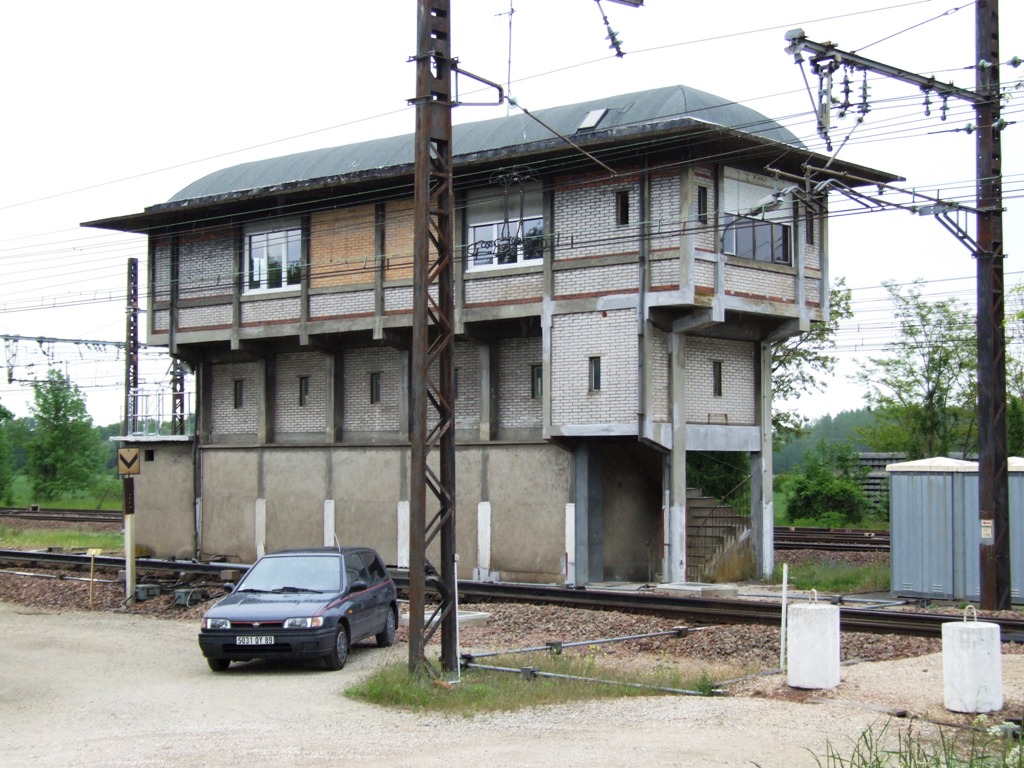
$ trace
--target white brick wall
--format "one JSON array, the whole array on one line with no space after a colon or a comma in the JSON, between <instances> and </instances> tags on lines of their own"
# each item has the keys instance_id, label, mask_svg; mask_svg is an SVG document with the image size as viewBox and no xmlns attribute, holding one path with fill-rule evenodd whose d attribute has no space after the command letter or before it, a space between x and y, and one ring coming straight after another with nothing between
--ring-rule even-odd
<instances>
[{"instance_id":1,"label":"white brick wall","mask_svg":"<svg viewBox=\"0 0 1024 768\"><path fill-rule=\"evenodd\" d=\"M647 371L652 383L649 397L648 408L650 417L657 421L671 421L670 404L670 360L668 343L669 334L656 328L648 326L647 333L649 337L649 356L647 362Z\"/></svg>"},{"instance_id":2,"label":"white brick wall","mask_svg":"<svg viewBox=\"0 0 1024 768\"><path fill-rule=\"evenodd\" d=\"M402 381L399 352L389 348L365 348L348 350L343 355L343 406L344 418L343 431L365 432L382 431L397 431L399 427L399 411L402 390L407 383ZM381 372L381 402L370 404L370 372Z\"/></svg>"},{"instance_id":3,"label":"white brick wall","mask_svg":"<svg viewBox=\"0 0 1024 768\"><path fill-rule=\"evenodd\" d=\"M250 433L255 434L258 430L259 395L258 378L258 367L255 362L212 364L211 431L215 434L239 434ZM234 380L243 380L243 402L241 408L234 408Z\"/></svg>"},{"instance_id":4,"label":"white brick wall","mask_svg":"<svg viewBox=\"0 0 1024 768\"><path fill-rule=\"evenodd\" d=\"M300 299L298 295L281 298L243 301L241 307L241 325L249 325L287 321L297 322L300 317Z\"/></svg>"},{"instance_id":5,"label":"white brick wall","mask_svg":"<svg viewBox=\"0 0 1024 768\"><path fill-rule=\"evenodd\" d=\"M465 305L492 304L532 300L541 301L543 293L543 276L541 271L529 274L502 276L490 276L465 280Z\"/></svg>"},{"instance_id":6,"label":"white brick wall","mask_svg":"<svg viewBox=\"0 0 1024 768\"><path fill-rule=\"evenodd\" d=\"M757 262L749 261L750 266L734 264L728 264L725 269L725 286L727 292L749 297L765 298L776 300L781 299L788 302L795 301L797 275L771 271L754 266Z\"/></svg>"},{"instance_id":7,"label":"white brick wall","mask_svg":"<svg viewBox=\"0 0 1024 768\"><path fill-rule=\"evenodd\" d=\"M754 343L697 337L686 337L684 375L685 375L686 421L690 423L712 424L749 425L754 424L755 414L754 389L754 367L756 363L756 348ZM723 365L722 396L713 396L713 361L721 361Z\"/></svg>"},{"instance_id":8,"label":"white brick wall","mask_svg":"<svg viewBox=\"0 0 1024 768\"><path fill-rule=\"evenodd\" d=\"M153 238L153 300L159 302L170 301L170 283L171 279L170 260L170 238L159 239Z\"/></svg>"},{"instance_id":9,"label":"white brick wall","mask_svg":"<svg viewBox=\"0 0 1024 768\"><path fill-rule=\"evenodd\" d=\"M635 178L609 182L597 175L589 177L576 177L569 179L556 189L554 205L555 211L556 259L579 258L610 254L635 253L638 247L639 197L639 185ZM623 226L616 226L616 195L617 191L628 191L630 203L630 224Z\"/></svg>"},{"instance_id":10,"label":"white brick wall","mask_svg":"<svg viewBox=\"0 0 1024 768\"><path fill-rule=\"evenodd\" d=\"M330 293L319 293L310 296L310 319L321 319L350 316L363 316L374 313L374 291L362 290L360 291L341 291Z\"/></svg>"},{"instance_id":11,"label":"white brick wall","mask_svg":"<svg viewBox=\"0 0 1024 768\"><path fill-rule=\"evenodd\" d=\"M235 263L236 241L234 233L229 229L225 228L198 235L182 236L179 242L179 272L180 298L184 299L231 295L235 281Z\"/></svg>"},{"instance_id":12,"label":"white brick wall","mask_svg":"<svg viewBox=\"0 0 1024 768\"><path fill-rule=\"evenodd\" d=\"M499 427L509 429L540 428L543 424L543 397L535 399L531 398L531 366L542 364L543 359L542 338L530 338L504 339L499 341Z\"/></svg>"},{"instance_id":13,"label":"white brick wall","mask_svg":"<svg viewBox=\"0 0 1024 768\"><path fill-rule=\"evenodd\" d=\"M651 240L650 246L651 250L678 248L681 228L679 199L680 181L678 169L672 169L666 173L652 174L650 182L651 198L648 217Z\"/></svg>"},{"instance_id":14,"label":"white brick wall","mask_svg":"<svg viewBox=\"0 0 1024 768\"><path fill-rule=\"evenodd\" d=\"M678 259L664 259L651 262L650 267L650 274L651 286L655 288L661 287L672 288L677 288L679 281L679 263Z\"/></svg>"},{"instance_id":15,"label":"white brick wall","mask_svg":"<svg viewBox=\"0 0 1024 768\"><path fill-rule=\"evenodd\" d=\"M480 351L478 344L470 343L455 343L453 366L458 370L458 394L455 401L455 415L456 429L478 429L480 424L481 390Z\"/></svg>"},{"instance_id":16,"label":"white brick wall","mask_svg":"<svg viewBox=\"0 0 1024 768\"><path fill-rule=\"evenodd\" d=\"M181 330L199 329L213 327L230 327L232 320L232 305L221 304L219 305L192 307L180 307L178 311L178 325Z\"/></svg>"},{"instance_id":17,"label":"white brick wall","mask_svg":"<svg viewBox=\"0 0 1024 768\"><path fill-rule=\"evenodd\" d=\"M559 298L628 292L636 292L638 288L638 266L634 263L602 267L594 267L557 271L554 275L555 295Z\"/></svg>"},{"instance_id":18,"label":"white brick wall","mask_svg":"<svg viewBox=\"0 0 1024 768\"><path fill-rule=\"evenodd\" d=\"M636 313L631 310L567 314L554 316L552 330L552 423L556 426L575 424L635 424L637 417L637 352ZM589 357L601 357L602 390L598 392L589 391Z\"/></svg>"},{"instance_id":19,"label":"white brick wall","mask_svg":"<svg viewBox=\"0 0 1024 768\"><path fill-rule=\"evenodd\" d=\"M275 433L298 432L324 432L326 427L327 388L329 384L327 377L327 357L315 352L279 354L276 360L275 415ZM306 406L300 406L299 377L309 377L309 395Z\"/></svg>"}]
</instances>

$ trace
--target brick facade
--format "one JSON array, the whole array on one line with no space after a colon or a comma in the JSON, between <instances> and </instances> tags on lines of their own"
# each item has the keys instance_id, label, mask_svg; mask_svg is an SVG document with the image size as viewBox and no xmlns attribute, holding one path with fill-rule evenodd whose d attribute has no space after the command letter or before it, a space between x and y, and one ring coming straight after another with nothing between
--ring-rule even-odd
<instances>
[{"instance_id":1,"label":"brick facade","mask_svg":"<svg viewBox=\"0 0 1024 768\"><path fill-rule=\"evenodd\" d=\"M287 433L323 433L326 428L327 389L331 384L327 374L326 356L313 352L280 354L276 358L274 425L275 435ZM300 378L308 381L305 398L300 398Z\"/></svg>"},{"instance_id":2,"label":"brick facade","mask_svg":"<svg viewBox=\"0 0 1024 768\"><path fill-rule=\"evenodd\" d=\"M686 419L688 423L707 424L750 425L755 423L754 373L756 362L756 345L747 342L695 337L686 339L686 358L685 365ZM713 373L716 360L722 364L722 395L716 396L713 391Z\"/></svg>"}]
</instances>

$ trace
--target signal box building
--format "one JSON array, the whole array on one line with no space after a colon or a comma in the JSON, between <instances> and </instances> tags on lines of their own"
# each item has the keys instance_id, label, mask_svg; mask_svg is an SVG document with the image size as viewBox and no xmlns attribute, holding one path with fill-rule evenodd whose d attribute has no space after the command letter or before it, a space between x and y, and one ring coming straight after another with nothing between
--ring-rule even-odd
<instances>
[{"instance_id":1,"label":"signal box building","mask_svg":"<svg viewBox=\"0 0 1024 768\"><path fill-rule=\"evenodd\" d=\"M457 486L459 577L581 584L610 580L677 581L705 579L696 549L719 526L705 514L697 525L686 491L687 451L735 451L750 455L753 493L749 522L761 572L772 570L771 347L828 316L827 191L793 179L828 160L805 150L791 132L748 108L680 85L637 93L454 127ZM374 545L392 565L408 563L409 420L413 235L413 137L399 136L243 164L211 174L142 212L86 224L148 235L147 342L164 346L196 374L196 429L190 440L127 440L143 448L142 471L136 481L136 538L158 556L221 557L247 563L264 551L334 542ZM894 180L874 170L832 162L847 184Z\"/></svg>"}]
</instances>

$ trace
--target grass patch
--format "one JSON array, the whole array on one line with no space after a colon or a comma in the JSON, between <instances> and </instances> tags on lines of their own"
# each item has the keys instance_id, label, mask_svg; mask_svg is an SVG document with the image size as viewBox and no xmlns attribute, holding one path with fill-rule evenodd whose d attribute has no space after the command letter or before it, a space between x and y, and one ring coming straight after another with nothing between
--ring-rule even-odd
<instances>
[{"instance_id":1,"label":"grass patch","mask_svg":"<svg viewBox=\"0 0 1024 768\"><path fill-rule=\"evenodd\" d=\"M89 510L98 509L113 510L120 509L122 505L121 484L116 476L98 478L93 489L87 492L69 495L46 501L41 501L35 497L29 478L23 474L14 475L8 497L7 505L14 507L27 507L34 503L45 509L72 509Z\"/></svg>"},{"instance_id":2,"label":"grass patch","mask_svg":"<svg viewBox=\"0 0 1024 768\"><path fill-rule=\"evenodd\" d=\"M884 563L856 566L840 561L825 560L821 561L789 566L789 583L794 588L804 590L815 589L821 592L838 593L888 592L890 588L891 575L889 563ZM782 564L777 564L773 572L772 582L779 584L782 580Z\"/></svg>"},{"instance_id":3,"label":"grass patch","mask_svg":"<svg viewBox=\"0 0 1024 768\"><path fill-rule=\"evenodd\" d=\"M591 656L555 655L540 653L481 659L489 665L519 669L529 667L556 674L612 680L615 684L537 677L526 680L522 674L478 669L464 669L460 682L449 686L439 684L425 675L410 675L406 664L391 664L382 668L360 683L345 690L347 696L382 706L424 713L435 713L470 717L477 714L500 711L515 711L525 708L590 700L636 696L669 695L656 687L696 691L704 695L713 695L717 685L706 671L696 680L683 680L678 673L668 669L637 675L600 667ZM651 687L636 688L637 684Z\"/></svg>"},{"instance_id":4,"label":"grass patch","mask_svg":"<svg viewBox=\"0 0 1024 768\"><path fill-rule=\"evenodd\" d=\"M0 524L0 548L31 549L42 549L53 547L68 549L91 548L100 548L106 550L123 550L123 535L119 532L107 532L79 531L67 529L18 529Z\"/></svg>"},{"instance_id":5,"label":"grass patch","mask_svg":"<svg viewBox=\"0 0 1024 768\"><path fill-rule=\"evenodd\" d=\"M1019 741L1012 739L998 726L988 730L980 728L957 732L941 729L933 737L915 732L912 724L905 732L898 730L891 734L891 721L882 726L866 729L850 748L849 754L841 753L829 742L824 756L815 756L816 765L827 768L939 768L1024 768L1024 754Z\"/></svg>"}]
</instances>

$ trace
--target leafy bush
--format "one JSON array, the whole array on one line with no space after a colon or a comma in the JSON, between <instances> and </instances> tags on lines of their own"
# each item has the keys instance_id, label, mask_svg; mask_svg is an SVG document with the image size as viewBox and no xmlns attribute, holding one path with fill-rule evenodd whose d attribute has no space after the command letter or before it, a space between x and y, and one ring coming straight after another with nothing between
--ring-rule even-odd
<instances>
[{"instance_id":1,"label":"leafy bush","mask_svg":"<svg viewBox=\"0 0 1024 768\"><path fill-rule=\"evenodd\" d=\"M869 470L861 466L853 450L846 444L820 443L806 455L802 471L793 474L787 483L789 494L786 516L791 523L797 520L809 520L820 526L833 528L844 527L858 524L870 509L870 504L860 484Z\"/></svg>"}]
</instances>

